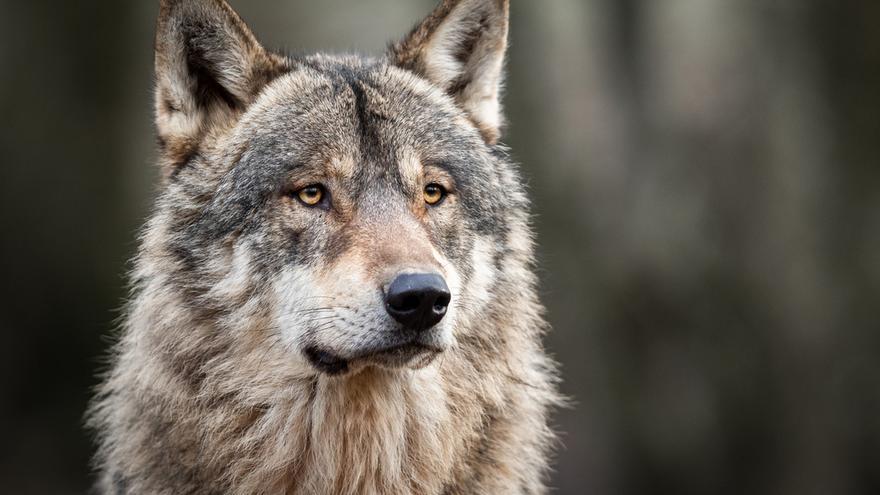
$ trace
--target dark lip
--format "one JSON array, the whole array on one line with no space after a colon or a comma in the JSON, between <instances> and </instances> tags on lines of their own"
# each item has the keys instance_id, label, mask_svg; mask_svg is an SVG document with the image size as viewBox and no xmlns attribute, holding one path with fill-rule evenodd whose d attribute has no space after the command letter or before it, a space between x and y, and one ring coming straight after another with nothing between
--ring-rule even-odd
<instances>
[{"instance_id":1,"label":"dark lip","mask_svg":"<svg viewBox=\"0 0 880 495\"><path fill-rule=\"evenodd\" d=\"M410 342L367 351L356 355L350 358L344 358L316 346L309 346L304 351L306 357L315 368L328 375L340 375L349 371L351 362L360 361L369 363L394 367L401 367L420 356L429 355L437 355L443 351L435 346L418 342Z\"/></svg>"},{"instance_id":2,"label":"dark lip","mask_svg":"<svg viewBox=\"0 0 880 495\"><path fill-rule=\"evenodd\" d=\"M331 375L337 375L342 374L348 371L349 367L349 362L331 353L322 350L315 346L309 346L304 351L305 355L314 367L324 373Z\"/></svg>"}]
</instances>

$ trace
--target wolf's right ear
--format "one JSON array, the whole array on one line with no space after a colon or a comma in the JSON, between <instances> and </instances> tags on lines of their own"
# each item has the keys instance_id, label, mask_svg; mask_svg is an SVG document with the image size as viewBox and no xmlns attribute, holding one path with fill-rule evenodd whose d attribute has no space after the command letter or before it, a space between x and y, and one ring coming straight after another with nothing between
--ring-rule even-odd
<instances>
[{"instance_id":1,"label":"wolf's right ear","mask_svg":"<svg viewBox=\"0 0 880 495\"><path fill-rule=\"evenodd\" d=\"M261 46L243 21L224 0L161 0L155 45L156 85L155 101L157 130L165 157L163 175L169 175L194 153L205 133L213 127L228 122L247 107L267 83L288 69L284 58L270 53Z\"/></svg>"},{"instance_id":2,"label":"wolf's right ear","mask_svg":"<svg viewBox=\"0 0 880 495\"><path fill-rule=\"evenodd\" d=\"M507 45L509 6L509 0L442 0L437 8L406 37L391 47L390 58L395 65L416 72L449 94L468 115L488 143L495 144L499 139L503 120L500 102L500 94L503 83L503 69Z\"/></svg>"}]
</instances>

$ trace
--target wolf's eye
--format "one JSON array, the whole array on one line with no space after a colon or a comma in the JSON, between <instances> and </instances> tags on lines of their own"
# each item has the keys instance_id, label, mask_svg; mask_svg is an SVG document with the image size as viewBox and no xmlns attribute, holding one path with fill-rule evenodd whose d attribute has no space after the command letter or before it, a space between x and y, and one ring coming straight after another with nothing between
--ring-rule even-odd
<instances>
[{"instance_id":1,"label":"wolf's eye","mask_svg":"<svg viewBox=\"0 0 880 495\"><path fill-rule=\"evenodd\" d=\"M300 202L307 206L316 206L321 203L325 196L325 191L322 185L311 185L306 187L305 187L296 192L296 195Z\"/></svg>"},{"instance_id":2,"label":"wolf's eye","mask_svg":"<svg viewBox=\"0 0 880 495\"><path fill-rule=\"evenodd\" d=\"M426 203L430 205L438 205L446 197L447 193L446 189L442 186L435 183L433 183L426 186L424 190L424 198Z\"/></svg>"}]
</instances>

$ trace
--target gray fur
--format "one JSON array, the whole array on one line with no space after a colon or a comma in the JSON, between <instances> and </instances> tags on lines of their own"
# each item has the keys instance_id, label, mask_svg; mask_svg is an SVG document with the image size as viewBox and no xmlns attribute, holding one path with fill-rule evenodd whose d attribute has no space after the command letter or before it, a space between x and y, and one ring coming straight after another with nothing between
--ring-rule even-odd
<instances>
[{"instance_id":1,"label":"gray fur","mask_svg":"<svg viewBox=\"0 0 880 495\"><path fill-rule=\"evenodd\" d=\"M102 493L542 493L553 435L547 425L549 408L558 403L555 366L542 350L541 337L546 328L536 293L527 195L497 136L486 106L474 102L499 91L470 91L468 84L495 82L492 68L500 66L507 29L507 1L477 0L446 1L408 37L383 58L319 55L296 59L265 52L226 3L219 0L163 1L157 41L157 123L163 148L164 186L144 233L133 276L133 295L111 368L89 415L100 440L96 460ZM436 270L448 279L453 293L449 316L425 335L411 336L384 313L381 293L396 272L424 269ZM452 30L461 33L456 85L438 83L432 49L419 47ZM294 199L297 188L314 183L325 185L329 197L309 209ZM421 193L428 181L444 183L450 195L438 206L426 206ZM413 340L421 350L411 355L383 355L383 350ZM332 369L319 364L332 355Z\"/></svg>"}]
</instances>

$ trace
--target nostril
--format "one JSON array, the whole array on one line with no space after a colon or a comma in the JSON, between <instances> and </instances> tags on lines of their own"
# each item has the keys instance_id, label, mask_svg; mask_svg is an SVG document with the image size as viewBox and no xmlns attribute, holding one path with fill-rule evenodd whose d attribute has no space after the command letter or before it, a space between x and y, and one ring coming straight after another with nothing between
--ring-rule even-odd
<instances>
[{"instance_id":1,"label":"nostril","mask_svg":"<svg viewBox=\"0 0 880 495\"><path fill-rule=\"evenodd\" d=\"M450 295L446 294L441 294L435 301L433 306L436 313L445 312L448 307L451 300Z\"/></svg>"},{"instance_id":2,"label":"nostril","mask_svg":"<svg viewBox=\"0 0 880 495\"><path fill-rule=\"evenodd\" d=\"M395 311L406 312L415 310L419 308L421 304L421 300L417 294L410 293L412 294L406 294L389 302L390 305Z\"/></svg>"}]
</instances>

